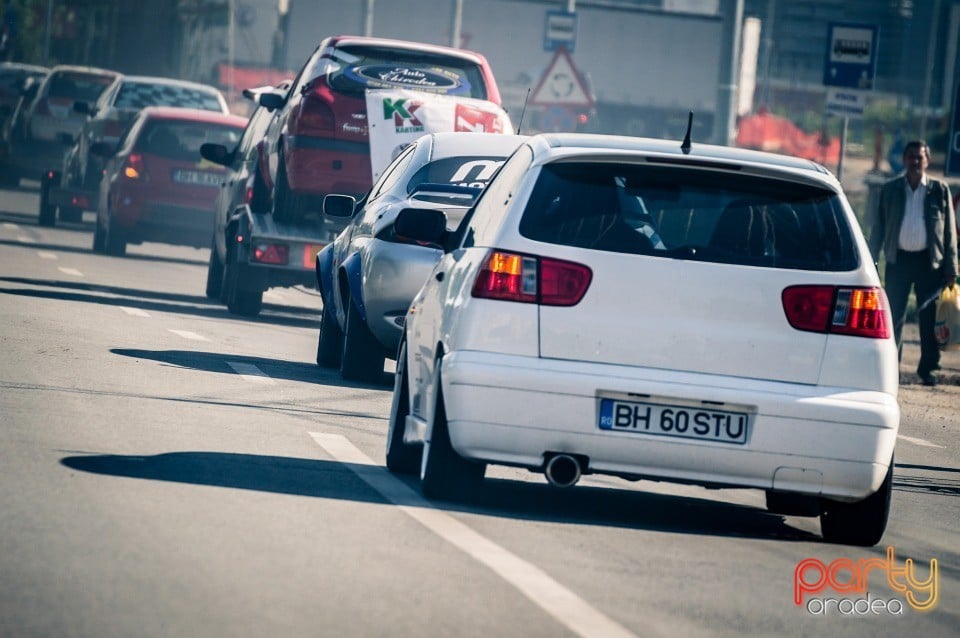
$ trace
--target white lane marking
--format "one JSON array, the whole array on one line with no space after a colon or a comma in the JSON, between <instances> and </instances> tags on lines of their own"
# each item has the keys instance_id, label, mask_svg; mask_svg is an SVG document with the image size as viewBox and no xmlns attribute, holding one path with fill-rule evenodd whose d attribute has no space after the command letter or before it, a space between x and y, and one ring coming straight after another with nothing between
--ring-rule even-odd
<instances>
[{"instance_id":1,"label":"white lane marking","mask_svg":"<svg viewBox=\"0 0 960 638\"><path fill-rule=\"evenodd\" d=\"M139 317L147 317L151 316L144 310L138 308L124 307L120 307L120 309L129 315Z\"/></svg>"},{"instance_id":2,"label":"white lane marking","mask_svg":"<svg viewBox=\"0 0 960 638\"><path fill-rule=\"evenodd\" d=\"M171 332L183 338L191 340L202 341L209 341L206 337L193 332L173 329L167 329Z\"/></svg>"},{"instance_id":3,"label":"white lane marking","mask_svg":"<svg viewBox=\"0 0 960 638\"><path fill-rule=\"evenodd\" d=\"M275 384L274 380L256 366L251 364L240 362L227 361L226 364L245 380L249 382L263 384Z\"/></svg>"},{"instance_id":4,"label":"white lane marking","mask_svg":"<svg viewBox=\"0 0 960 638\"><path fill-rule=\"evenodd\" d=\"M345 464L371 487L425 527L487 567L516 588L538 606L577 635L587 636L631 637L635 636L625 628L606 616L534 565L509 552L450 515L436 509L425 499L374 462L342 435L310 432L311 437L329 454L338 461Z\"/></svg>"},{"instance_id":5,"label":"white lane marking","mask_svg":"<svg viewBox=\"0 0 960 638\"><path fill-rule=\"evenodd\" d=\"M5 222L1 225L6 229L18 229L19 227L16 223Z\"/></svg>"},{"instance_id":6,"label":"white lane marking","mask_svg":"<svg viewBox=\"0 0 960 638\"><path fill-rule=\"evenodd\" d=\"M47 251L37 251L37 255L43 259L52 260L58 260L58 256L54 253Z\"/></svg>"},{"instance_id":7,"label":"white lane marking","mask_svg":"<svg viewBox=\"0 0 960 638\"><path fill-rule=\"evenodd\" d=\"M946 449L944 446L937 445L923 439L898 434L897 436L901 439L919 446Z\"/></svg>"},{"instance_id":8,"label":"white lane marking","mask_svg":"<svg viewBox=\"0 0 960 638\"><path fill-rule=\"evenodd\" d=\"M18 241L22 243L31 244L36 243L34 239L28 236L24 235L19 235L17 238Z\"/></svg>"},{"instance_id":9,"label":"white lane marking","mask_svg":"<svg viewBox=\"0 0 960 638\"><path fill-rule=\"evenodd\" d=\"M79 270L72 268L62 267L58 267L58 270L63 273L72 276L83 277L83 274Z\"/></svg>"}]
</instances>

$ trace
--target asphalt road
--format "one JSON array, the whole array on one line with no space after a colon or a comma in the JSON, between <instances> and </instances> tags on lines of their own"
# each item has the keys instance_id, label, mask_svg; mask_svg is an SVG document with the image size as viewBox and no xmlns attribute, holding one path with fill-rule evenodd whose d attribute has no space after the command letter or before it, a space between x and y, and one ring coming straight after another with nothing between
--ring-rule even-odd
<instances>
[{"instance_id":1,"label":"asphalt road","mask_svg":"<svg viewBox=\"0 0 960 638\"><path fill-rule=\"evenodd\" d=\"M0 191L0 636L574 636L956 636L960 621L960 469L957 404L913 386L905 394L890 524L882 544L870 549L824 544L816 520L766 513L760 493L588 477L572 490L551 489L540 475L494 467L483 495L474 504L452 505L424 501L412 481L399 481L382 468L391 376L386 370L382 386L347 384L314 366L319 300L311 290L271 291L261 318L235 318L203 296L207 251L158 245L132 246L124 259L92 254L92 214L83 223L47 228L36 226L36 191ZM867 580L871 600L898 601L879 613L843 614L865 595L827 590L794 605L794 571L802 559L887 559L887 546L894 548L896 568L912 557L917 579L928 578L931 558L938 561L936 606L921 613L875 569ZM811 613L811 598L843 600L824 614ZM933 593L916 587L919 604ZM848 583L851 573L840 570L835 580Z\"/></svg>"}]
</instances>

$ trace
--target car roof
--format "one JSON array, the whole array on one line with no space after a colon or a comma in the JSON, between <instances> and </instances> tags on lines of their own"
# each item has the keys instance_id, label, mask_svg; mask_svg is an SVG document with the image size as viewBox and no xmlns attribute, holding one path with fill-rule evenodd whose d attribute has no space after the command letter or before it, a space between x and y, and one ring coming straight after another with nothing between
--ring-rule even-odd
<instances>
[{"instance_id":1,"label":"car roof","mask_svg":"<svg viewBox=\"0 0 960 638\"><path fill-rule=\"evenodd\" d=\"M655 156L668 163L679 166L710 167L719 168L726 165L748 166L797 175L801 174L825 184L830 184L840 188L836 178L823 166L813 161L795 157L761 151L709 144L692 143L688 152L684 152L679 141L637 137L580 133L546 133L531 137L531 144L537 157L543 156L546 161L560 157L585 156Z\"/></svg>"},{"instance_id":2,"label":"car roof","mask_svg":"<svg viewBox=\"0 0 960 638\"><path fill-rule=\"evenodd\" d=\"M208 91L212 93L220 93L219 89L211 85L192 81L160 76L134 75L124 75L119 80L123 82L129 82L170 85L188 88L193 88Z\"/></svg>"},{"instance_id":3,"label":"car roof","mask_svg":"<svg viewBox=\"0 0 960 638\"><path fill-rule=\"evenodd\" d=\"M528 137L506 134L462 132L431 133L432 157L451 157L471 155L484 155L493 154L506 156L512 153Z\"/></svg>"},{"instance_id":4,"label":"car roof","mask_svg":"<svg viewBox=\"0 0 960 638\"><path fill-rule=\"evenodd\" d=\"M31 73L46 74L50 72L49 68L44 66L15 62L0 62L0 72L7 71L29 72Z\"/></svg>"},{"instance_id":5,"label":"car roof","mask_svg":"<svg viewBox=\"0 0 960 638\"><path fill-rule=\"evenodd\" d=\"M141 112L141 118L187 121L234 125L242 128L246 126L248 118L236 115L222 113L215 111L187 108L160 106L145 107Z\"/></svg>"},{"instance_id":6,"label":"car roof","mask_svg":"<svg viewBox=\"0 0 960 638\"><path fill-rule=\"evenodd\" d=\"M120 76L121 74L116 71L102 68L76 65L56 65L50 69L51 75L55 73L82 73L95 75L114 76Z\"/></svg>"},{"instance_id":7,"label":"car roof","mask_svg":"<svg viewBox=\"0 0 960 638\"><path fill-rule=\"evenodd\" d=\"M478 64L487 62L485 57L477 52L443 46L411 41L363 36L343 35L330 37L327 44L331 46L345 46L356 45L392 48L446 55L462 58Z\"/></svg>"}]
</instances>

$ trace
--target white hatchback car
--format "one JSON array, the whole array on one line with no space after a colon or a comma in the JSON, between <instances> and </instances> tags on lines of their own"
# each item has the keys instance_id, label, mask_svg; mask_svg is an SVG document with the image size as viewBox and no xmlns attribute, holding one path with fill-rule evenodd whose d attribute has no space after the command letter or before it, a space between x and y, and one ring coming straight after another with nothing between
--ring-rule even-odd
<instances>
[{"instance_id":1,"label":"white hatchback car","mask_svg":"<svg viewBox=\"0 0 960 638\"><path fill-rule=\"evenodd\" d=\"M396 232L416 240L442 242L446 251L408 311L399 355L387 446L387 465L393 472L419 473L425 496L461 498L478 486L489 463L543 471L550 483L567 487L587 473L766 491L768 510L784 514L819 515L825 540L872 546L882 538L889 510L895 441L899 425L897 356L885 294L856 219L836 179L821 166L805 160L732 148L600 135L535 135L511 156L454 233L447 231L440 211L404 209L396 221Z\"/></svg>"}]
</instances>

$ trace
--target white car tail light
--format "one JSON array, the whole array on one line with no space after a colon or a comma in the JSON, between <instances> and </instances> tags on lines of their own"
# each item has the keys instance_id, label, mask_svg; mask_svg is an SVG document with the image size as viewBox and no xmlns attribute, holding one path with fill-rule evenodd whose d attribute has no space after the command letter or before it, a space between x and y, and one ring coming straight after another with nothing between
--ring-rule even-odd
<instances>
[{"instance_id":1,"label":"white car tail light","mask_svg":"<svg viewBox=\"0 0 960 638\"><path fill-rule=\"evenodd\" d=\"M496 251L490 253L474 284L472 293L474 297L504 300L554 306L572 306L578 304L589 287L593 272L585 265L549 258Z\"/></svg>"},{"instance_id":2,"label":"white car tail light","mask_svg":"<svg viewBox=\"0 0 960 638\"><path fill-rule=\"evenodd\" d=\"M872 338L885 339L891 335L886 311L887 305L884 291L877 287L862 288L821 285L806 286L790 286L782 292L782 301L787 320L794 329L814 332L842 334Z\"/></svg>"}]
</instances>

